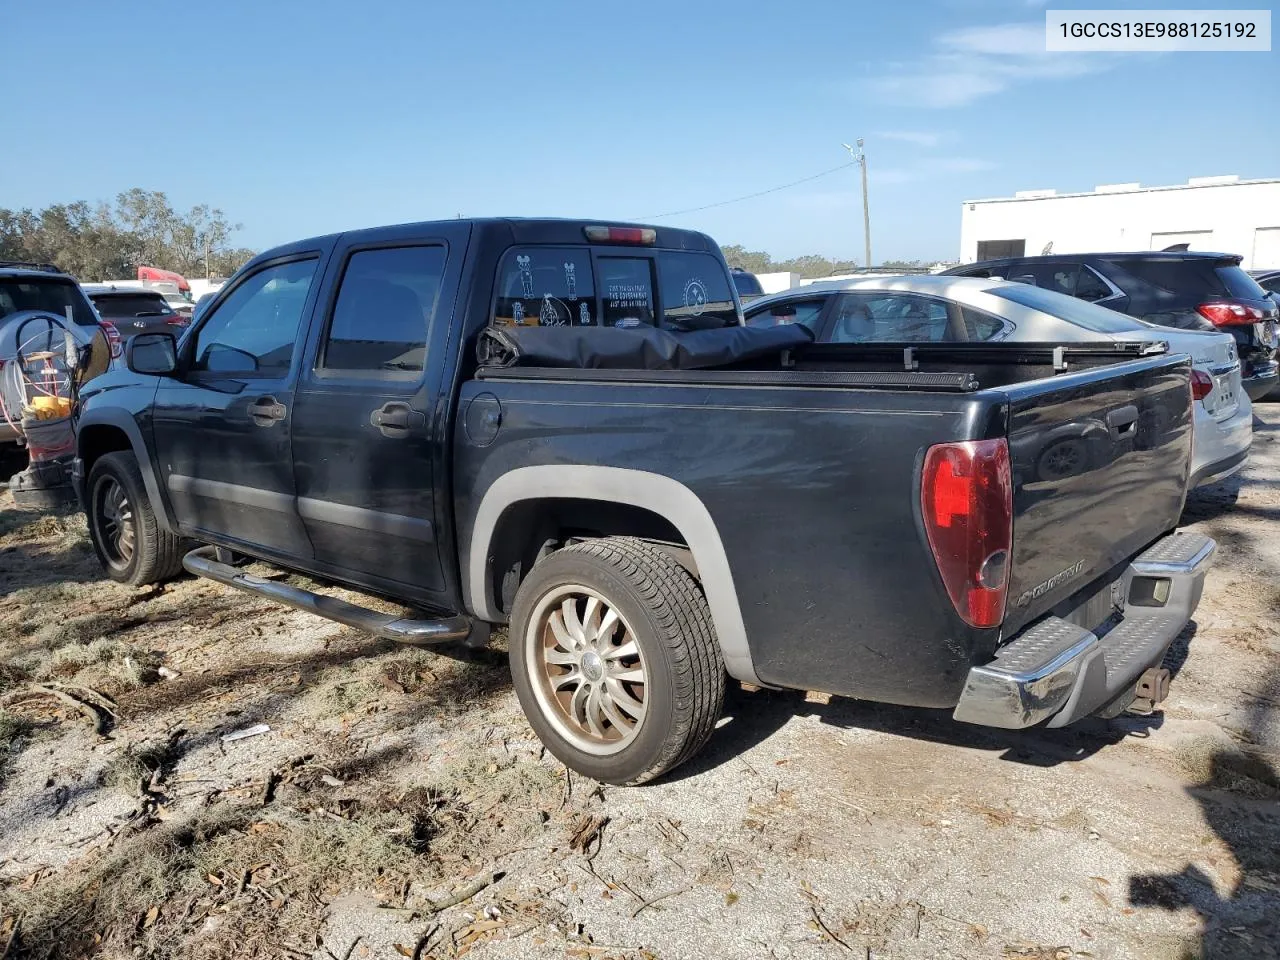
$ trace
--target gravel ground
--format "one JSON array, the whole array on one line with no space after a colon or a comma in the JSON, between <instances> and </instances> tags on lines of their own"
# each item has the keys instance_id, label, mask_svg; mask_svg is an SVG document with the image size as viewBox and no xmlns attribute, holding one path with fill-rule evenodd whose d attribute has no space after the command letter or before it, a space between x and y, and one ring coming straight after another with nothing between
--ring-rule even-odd
<instances>
[{"instance_id":1,"label":"gravel ground","mask_svg":"<svg viewBox=\"0 0 1280 960\"><path fill-rule=\"evenodd\" d=\"M0 958L16 917L24 918L8 956L299 957L327 960L374 957L902 957L1158 958L1280 956L1280 586L1280 407L1260 406L1252 462L1243 477L1192 494L1183 522L1218 539L1221 549L1197 616L1169 655L1177 675L1163 713L1084 723L1066 731L999 732L956 724L943 712L882 706L833 697L734 689L711 745L691 763L645 788L604 788L568 773L541 750L518 711L500 649L453 658L400 648L205 582L188 580L139 591L101 581L78 518L25 515L0 498L0 690L55 682L108 694L115 703L103 735L60 700L26 701L0 718L0 842ZM260 724L270 732L228 743L221 736Z\"/></svg>"}]
</instances>

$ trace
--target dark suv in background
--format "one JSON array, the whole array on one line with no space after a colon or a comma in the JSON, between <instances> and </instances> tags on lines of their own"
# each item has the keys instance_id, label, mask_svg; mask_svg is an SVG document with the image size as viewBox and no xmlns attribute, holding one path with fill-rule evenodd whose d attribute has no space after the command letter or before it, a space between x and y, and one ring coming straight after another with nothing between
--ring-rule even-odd
<instances>
[{"instance_id":1,"label":"dark suv in background","mask_svg":"<svg viewBox=\"0 0 1280 960\"><path fill-rule=\"evenodd\" d=\"M174 311L161 293L157 291L104 284L83 284L82 288L93 304L104 323L114 326L122 337L126 339L141 333L168 332L178 336L190 321Z\"/></svg>"},{"instance_id":2,"label":"dark suv in background","mask_svg":"<svg viewBox=\"0 0 1280 960\"><path fill-rule=\"evenodd\" d=\"M952 268L945 275L999 278L1027 283L1104 306L1153 324L1177 328L1229 332L1237 340L1244 387L1251 399L1258 400L1275 389L1280 373L1276 360L1277 332L1280 307L1240 266L1242 258L1238 255L1182 251L1072 254L993 259Z\"/></svg>"},{"instance_id":3,"label":"dark suv in background","mask_svg":"<svg viewBox=\"0 0 1280 960\"><path fill-rule=\"evenodd\" d=\"M746 302L762 296L764 292L758 278L752 273L740 267L732 267L731 276L740 300Z\"/></svg>"}]
</instances>

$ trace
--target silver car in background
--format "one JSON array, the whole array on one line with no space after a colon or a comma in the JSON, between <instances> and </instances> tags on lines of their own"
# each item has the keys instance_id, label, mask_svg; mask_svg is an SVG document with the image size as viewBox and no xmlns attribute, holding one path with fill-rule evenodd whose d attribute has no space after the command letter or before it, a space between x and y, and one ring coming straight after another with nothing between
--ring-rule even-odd
<instances>
[{"instance_id":1,"label":"silver car in background","mask_svg":"<svg viewBox=\"0 0 1280 960\"><path fill-rule=\"evenodd\" d=\"M1167 342L1172 352L1189 354L1193 361L1194 453L1190 486L1214 483L1243 468L1252 442L1252 405L1241 384L1241 367L1234 338L1230 334L1176 329L1150 324L1072 297L1026 284L995 279L924 275L820 282L764 297L743 307L747 326L804 323L820 342L847 343L904 342L1081 342L1150 340Z\"/></svg>"}]
</instances>

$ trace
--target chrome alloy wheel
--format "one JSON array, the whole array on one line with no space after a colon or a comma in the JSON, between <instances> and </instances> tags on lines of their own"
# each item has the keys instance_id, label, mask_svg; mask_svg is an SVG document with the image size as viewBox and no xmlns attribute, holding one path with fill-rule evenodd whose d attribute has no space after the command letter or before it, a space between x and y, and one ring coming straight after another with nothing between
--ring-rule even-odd
<instances>
[{"instance_id":1,"label":"chrome alloy wheel","mask_svg":"<svg viewBox=\"0 0 1280 960\"><path fill-rule=\"evenodd\" d=\"M628 623L607 599L588 587L574 584L555 587L540 599L524 636L527 669L532 688L543 716L576 748L595 755L608 755L622 750L636 738L646 714L648 676L640 648Z\"/></svg>"},{"instance_id":2,"label":"chrome alloy wheel","mask_svg":"<svg viewBox=\"0 0 1280 960\"><path fill-rule=\"evenodd\" d=\"M94 514L98 536L107 560L111 566L120 569L127 568L134 556L136 532L134 511L124 487L113 477L107 476L100 480L94 492L96 510Z\"/></svg>"}]
</instances>

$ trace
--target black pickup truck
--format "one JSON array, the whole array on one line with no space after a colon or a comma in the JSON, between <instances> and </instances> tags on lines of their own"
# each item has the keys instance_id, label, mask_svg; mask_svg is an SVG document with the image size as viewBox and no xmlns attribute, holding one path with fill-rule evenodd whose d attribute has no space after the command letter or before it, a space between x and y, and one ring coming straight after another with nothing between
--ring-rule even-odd
<instances>
[{"instance_id":1,"label":"black pickup truck","mask_svg":"<svg viewBox=\"0 0 1280 960\"><path fill-rule=\"evenodd\" d=\"M1192 436L1188 361L1156 344L811 345L805 331L745 329L730 273L715 242L698 232L571 221L493 219L403 225L314 238L265 252L239 271L180 340L161 332L131 339L124 369L91 380L80 400L76 475L96 551L111 578L138 585L190 571L405 643L488 643L491 625L505 624L515 688L533 727L553 753L576 770L610 783L640 783L690 758L709 738L721 709L726 674L742 682L953 710L956 720L1012 728L1153 707L1168 691L1162 657L1195 608L1216 545L1204 536L1173 533L1184 501ZM254 575L238 564L245 555L377 598L367 606ZM1045 479L1035 471L1046 446L1076 433L1090 437L1089 456ZM388 599L411 609L382 613Z\"/></svg>"}]
</instances>

